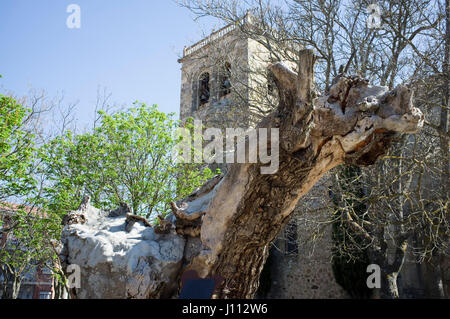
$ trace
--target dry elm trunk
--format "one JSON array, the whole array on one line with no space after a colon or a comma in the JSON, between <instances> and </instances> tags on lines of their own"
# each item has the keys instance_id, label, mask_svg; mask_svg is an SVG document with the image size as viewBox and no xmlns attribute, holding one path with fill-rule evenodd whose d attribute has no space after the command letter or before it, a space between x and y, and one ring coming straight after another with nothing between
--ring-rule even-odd
<instances>
[{"instance_id":1,"label":"dry elm trunk","mask_svg":"<svg viewBox=\"0 0 450 319\"><path fill-rule=\"evenodd\" d=\"M299 75L278 63L270 67L279 90L280 102L278 109L260 124L260 128L279 128L280 133L279 170L274 174L264 175L260 173L261 164L232 164L227 174L208 189L179 203L172 209L204 216L199 234L202 244L199 254L188 261L184 271L194 269L202 277L218 275L225 279L216 297L223 298L252 298L257 289L259 277L268 254L268 246L285 224L300 198L310 190L323 174L339 164L372 165L379 156L385 153L395 133L415 133L423 124L423 114L412 105L412 91L401 85L391 92L385 87L372 86L359 77L339 76L326 96L316 98L313 86L314 79L313 70L315 56L311 50L302 50L299 55ZM195 212L195 207L202 198L207 202L202 211Z\"/></svg>"}]
</instances>

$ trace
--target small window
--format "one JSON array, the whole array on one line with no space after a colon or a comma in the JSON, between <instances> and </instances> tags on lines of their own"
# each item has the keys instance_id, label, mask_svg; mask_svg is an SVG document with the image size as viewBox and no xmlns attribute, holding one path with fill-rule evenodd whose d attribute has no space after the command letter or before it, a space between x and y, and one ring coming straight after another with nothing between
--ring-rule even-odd
<instances>
[{"instance_id":1,"label":"small window","mask_svg":"<svg viewBox=\"0 0 450 319\"><path fill-rule=\"evenodd\" d=\"M198 93L199 103L200 106L205 104L209 102L210 94L210 90L209 83L210 77L209 73L202 73L199 79L199 89Z\"/></svg>"},{"instance_id":2,"label":"small window","mask_svg":"<svg viewBox=\"0 0 450 319\"><path fill-rule=\"evenodd\" d=\"M219 89L219 98L223 97L231 93L231 80L230 82L231 74L231 67L230 63L226 62L221 68L219 75L220 86Z\"/></svg>"},{"instance_id":3,"label":"small window","mask_svg":"<svg viewBox=\"0 0 450 319\"><path fill-rule=\"evenodd\" d=\"M39 299L51 299L52 295L52 293L50 292L40 292L39 297Z\"/></svg>"}]
</instances>

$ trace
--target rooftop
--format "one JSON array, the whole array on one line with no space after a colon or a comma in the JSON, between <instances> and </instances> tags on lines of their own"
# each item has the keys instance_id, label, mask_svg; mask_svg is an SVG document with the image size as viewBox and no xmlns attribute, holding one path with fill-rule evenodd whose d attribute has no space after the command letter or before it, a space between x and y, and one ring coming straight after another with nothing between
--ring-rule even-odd
<instances>
[{"instance_id":1,"label":"rooftop","mask_svg":"<svg viewBox=\"0 0 450 319\"><path fill-rule=\"evenodd\" d=\"M212 42L224 37L236 29L239 24L239 21L236 21L225 26L217 31L213 30L211 34L208 36L188 47L185 46L183 50L183 57L177 61L181 63L183 59L192 54L198 51ZM248 12L241 20L244 24L249 22L250 17L250 13Z\"/></svg>"},{"instance_id":2,"label":"rooftop","mask_svg":"<svg viewBox=\"0 0 450 319\"><path fill-rule=\"evenodd\" d=\"M12 213L21 209L22 209L28 212L35 214L39 213L39 209L37 207L33 207L25 205L20 204L16 204L5 202L0 202L0 213L3 212L5 212Z\"/></svg>"}]
</instances>

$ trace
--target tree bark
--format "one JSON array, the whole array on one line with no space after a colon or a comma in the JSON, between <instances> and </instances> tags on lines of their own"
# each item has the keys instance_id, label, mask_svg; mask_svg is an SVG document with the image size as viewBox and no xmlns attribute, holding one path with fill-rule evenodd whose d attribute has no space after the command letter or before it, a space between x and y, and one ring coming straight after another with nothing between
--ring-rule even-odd
<instances>
[{"instance_id":1,"label":"tree bark","mask_svg":"<svg viewBox=\"0 0 450 319\"><path fill-rule=\"evenodd\" d=\"M407 238L406 236L401 239L395 243L396 245L392 263L389 263L387 250L383 249L383 251L379 256L378 263L381 267L381 297L384 299L395 299L399 298L399 293L397 279L400 272L404 264L406 255L407 246L408 246Z\"/></svg>"},{"instance_id":2,"label":"tree bark","mask_svg":"<svg viewBox=\"0 0 450 319\"><path fill-rule=\"evenodd\" d=\"M176 232L169 227L154 227L154 238L140 228L145 245L159 247L151 256L145 249L140 256L140 263L135 265L131 274L125 262L110 268L122 271L105 271L102 267L106 264L109 268L115 249L125 249L128 255L136 254L135 240L119 245L115 233L122 230L121 238L128 238L130 231L127 226L126 217L121 217L125 224L118 227L96 208L82 209L72 213L68 220L87 220L86 225L67 225L63 233L63 264L78 262L88 268L82 270L82 286L79 296L112 296L138 298L177 296L177 288L173 284L176 278L180 279L186 271L195 270L200 278L213 277L224 279L215 292L216 298L252 298L257 291L260 274L269 252L268 246L286 223L301 197L308 192L324 173L340 164L371 165L386 151L395 133L414 133L422 127L424 119L422 113L412 105L412 92L402 85L390 92L386 87L372 86L359 77L342 75L335 79L326 96L317 97L314 88L314 63L316 58L311 50L302 50L299 55L298 75L279 63L269 66L279 91L279 107L259 124L258 128L279 129L279 136L268 133L268 145L262 147L279 146L279 151L271 155L272 159L279 159L278 171L264 175L264 163L231 164L224 176L216 177L188 197L171 205L174 215ZM90 273L97 277L99 271L104 271L103 277L113 281L90 284ZM247 139L246 147L248 158L259 148ZM92 257L92 249L103 255ZM170 241L168 246L161 243L165 240ZM99 224L98 213L103 216ZM102 231L91 231L100 227ZM169 265L163 268L157 268L162 265ZM181 236L187 237L186 242Z\"/></svg>"},{"instance_id":3,"label":"tree bark","mask_svg":"<svg viewBox=\"0 0 450 319\"><path fill-rule=\"evenodd\" d=\"M8 276L8 280L6 281L6 285L4 288L2 299L17 299L20 291L22 281L21 277L9 272L7 275Z\"/></svg>"},{"instance_id":4,"label":"tree bark","mask_svg":"<svg viewBox=\"0 0 450 319\"><path fill-rule=\"evenodd\" d=\"M54 280L54 288L55 294L54 299L69 299L69 295L68 288L62 283L55 279Z\"/></svg>"},{"instance_id":5,"label":"tree bark","mask_svg":"<svg viewBox=\"0 0 450 319\"><path fill-rule=\"evenodd\" d=\"M309 191L322 175L334 167L343 163L358 165L371 165L386 151L395 132L413 133L423 125L423 114L412 106L412 92L402 85L389 93L385 87L373 87L359 77L342 76L335 80L326 97L315 98L313 84L313 69L315 57L311 50L303 50L300 54L298 75L278 63L270 67L279 91L280 103L276 111L260 123L259 128L278 128L280 132L279 169L275 174L265 175L260 173L261 164L232 164L228 172L214 187L214 194L204 214L201 230L202 251L189 262L185 270L195 269L201 277L217 275L225 279L217 294L218 298L252 298L258 287L258 279L268 254L268 246L288 220L300 198ZM177 204L188 210L192 198Z\"/></svg>"},{"instance_id":6,"label":"tree bark","mask_svg":"<svg viewBox=\"0 0 450 319\"><path fill-rule=\"evenodd\" d=\"M12 299L16 299L18 298L21 286L22 280L16 276L15 275L13 282L12 288L11 291L11 295Z\"/></svg>"},{"instance_id":7,"label":"tree bark","mask_svg":"<svg viewBox=\"0 0 450 319\"><path fill-rule=\"evenodd\" d=\"M381 287L382 292L381 297L384 299L398 299L399 297L398 287L397 284L398 272L394 272L390 273L382 272L382 278L381 282L382 288Z\"/></svg>"}]
</instances>

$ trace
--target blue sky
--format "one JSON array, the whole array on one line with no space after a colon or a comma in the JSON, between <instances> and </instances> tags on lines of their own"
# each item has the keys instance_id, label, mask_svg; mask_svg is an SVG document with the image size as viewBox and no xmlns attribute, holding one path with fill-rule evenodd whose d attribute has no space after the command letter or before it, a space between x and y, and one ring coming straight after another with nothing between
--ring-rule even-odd
<instances>
[{"instance_id":1,"label":"blue sky","mask_svg":"<svg viewBox=\"0 0 450 319\"><path fill-rule=\"evenodd\" d=\"M30 88L47 91L50 98L64 91L66 103L79 100L76 114L80 125L91 122L98 86L105 87L112 93L111 100L120 105L125 104L129 105L137 100L151 104L158 104L163 112L178 112L180 94L181 66L177 61L184 45L188 45L202 38L203 32L218 27L217 22L207 18L195 23L192 15L187 9L178 7L174 0L0 0L0 37L1 41L0 58L0 93L11 91L18 96L26 94ZM67 17L71 14L66 12L67 5L74 3L81 7L81 29L69 29L66 24Z\"/></svg>"}]
</instances>

